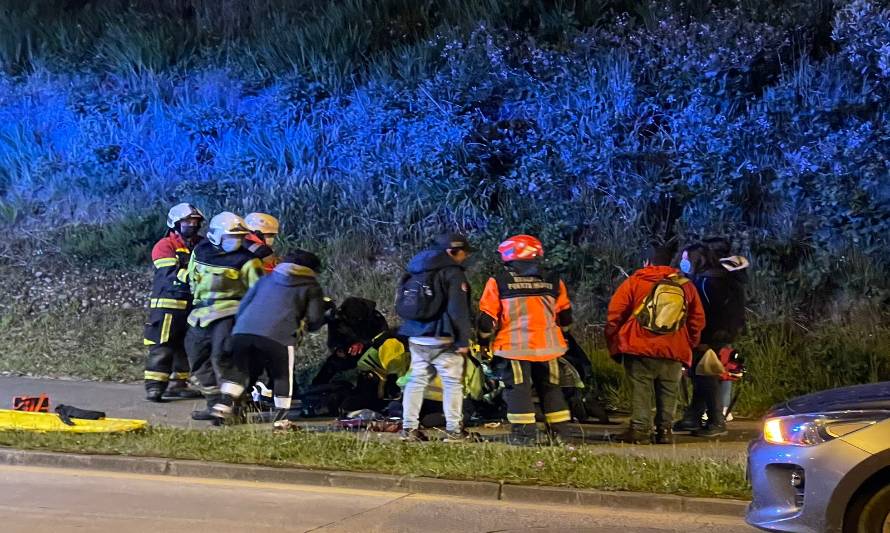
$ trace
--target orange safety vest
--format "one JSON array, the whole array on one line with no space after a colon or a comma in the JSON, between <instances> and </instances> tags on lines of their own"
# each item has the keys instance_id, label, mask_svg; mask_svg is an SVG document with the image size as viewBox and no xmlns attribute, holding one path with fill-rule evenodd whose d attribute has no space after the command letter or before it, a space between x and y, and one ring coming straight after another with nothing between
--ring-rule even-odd
<instances>
[{"instance_id":1,"label":"orange safety vest","mask_svg":"<svg viewBox=\"0 0 890 533\"><path fill-rule=\"evenodd\" d=\"M480 310L495 321L497 332L491 346L492 353L503 358L532 361L549 361L561 356L567 351L567 342L556 320L558 313L571 308L565 284L557 275L527 276L506 269L501 273L491 278L486 283L480 303Z\"/></svg>"}]
</instances>

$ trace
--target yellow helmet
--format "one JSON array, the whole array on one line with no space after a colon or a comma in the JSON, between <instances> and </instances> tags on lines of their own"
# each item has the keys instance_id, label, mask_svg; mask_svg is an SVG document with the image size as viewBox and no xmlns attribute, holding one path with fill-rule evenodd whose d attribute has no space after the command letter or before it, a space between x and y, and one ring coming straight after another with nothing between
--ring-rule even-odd
<instances>
[{"instance_id":1,"label":"yellow helmet","mask_svg":"<svg viewBox=\"0 0 890 533\"><path fill-rule=\"evenodd\" d=\"M224 235L245 235L249 233L243 219L239 216L230 212L222 212L212 217L208 226L207 239L213 244L219 246Z\"/></svg>"},{"instance_id":2,"label":"yellow helmet","mask_svg":"<svg viewBox=\"0 0 890 533\"><path fill-rule=\"evenodd\" d=\"M255 212L247 215L244 220L247 229L253 232L259 232L266 235L279 233L279 222L277 218L268 214Z\"/></svg>"}]
</instances>

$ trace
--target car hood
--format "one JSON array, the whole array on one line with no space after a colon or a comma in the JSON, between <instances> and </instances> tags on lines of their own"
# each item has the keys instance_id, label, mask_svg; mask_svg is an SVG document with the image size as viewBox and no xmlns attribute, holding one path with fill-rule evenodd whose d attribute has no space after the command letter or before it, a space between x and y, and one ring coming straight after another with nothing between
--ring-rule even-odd
<instances>
[{"instance_id":1,"label":"car hood","mask_svg":"<svg viewBox=\"0 0 890 533\"><path fill-rule=\"evenodd\" d=\"M890 381L877 383L833 389L810 394L792 399L772 407L768 416L783 416L795 414L853 410L890 410Z\"/></svg>"}]
</instances>

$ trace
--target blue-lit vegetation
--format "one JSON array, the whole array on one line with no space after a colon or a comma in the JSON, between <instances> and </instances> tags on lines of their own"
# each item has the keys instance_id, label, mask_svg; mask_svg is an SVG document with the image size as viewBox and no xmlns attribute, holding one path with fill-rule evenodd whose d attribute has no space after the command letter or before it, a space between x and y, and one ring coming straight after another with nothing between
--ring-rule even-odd
<instances>
[{"instance_id":1,"label":"blue-lit vegetation","mask_svg":"<svg viewBox=\"0 0 890 533\"><path fill-rule=\"evenodd\" d=\"M63 227L65 250L87 260L131 265L153 236L150 219L172 202L189 199L206 209L265 210L280 215L291 241L325 246L333 270L342 262L382 287L393 274L368 258L405 254L432 231L459 228L490 244L512 231L536 232L549 247L551 261L571 276L581 317L595 325L622 268L632 268L647 238L727 233L755 265L752 309L757 326L745 341L755 372L781 358L792 366L772 369L781 374L834 365L837 372L798 378L777 375L752 387L762 388L761 406L784 392L890 376L890 336L887 325L890 206L890 10L880 0L743 1L343 0L165 0L123 1L47 0L0 8L0 214L3 225ZM332 279L342 292L361 290L361 282L341 273ZM83 224L103 224L103 239L82 238ZM850 338L833 334L841 324Z\"/></svg>"}]
</instances>

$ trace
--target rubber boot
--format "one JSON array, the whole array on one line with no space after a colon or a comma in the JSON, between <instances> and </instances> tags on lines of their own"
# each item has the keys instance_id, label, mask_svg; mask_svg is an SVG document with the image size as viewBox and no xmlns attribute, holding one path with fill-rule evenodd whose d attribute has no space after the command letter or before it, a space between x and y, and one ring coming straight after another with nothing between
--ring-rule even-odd
<instances>
[{"instance_id":1,"label":"rubber boot","mask_svg":"<svg viewBox=\"0 0 890 533\"><path fill-rule=\"evenodd\" d=\"M568 443L573 436L570 422L562 422L558 423L549 424L548 429L548 435L550 439L550 444L559 446Z\"/></svg>"},{"instance_id":2,"label":"rubber boot","mask_svg":"<svg viewBox=\"0 0 890 533\"><path fill-rule=\"evenodd\" d=\"M159 382L154 381L150 382L146 382L145 386L146 394L146 400L157 403L161 403L166 388L166 384Z\"/></svg>"},{"instance_id":3,"label":"rubber boot","mask_svg":"<svg viewBox=\"0 0 890 533\"><path fill-rule=\"evenodd\" d=\"M537 424L512 424L511 428L511 432L507 440L508 444L519 446L533 446L537 445Z\"/></svg>"}]
</instances>

